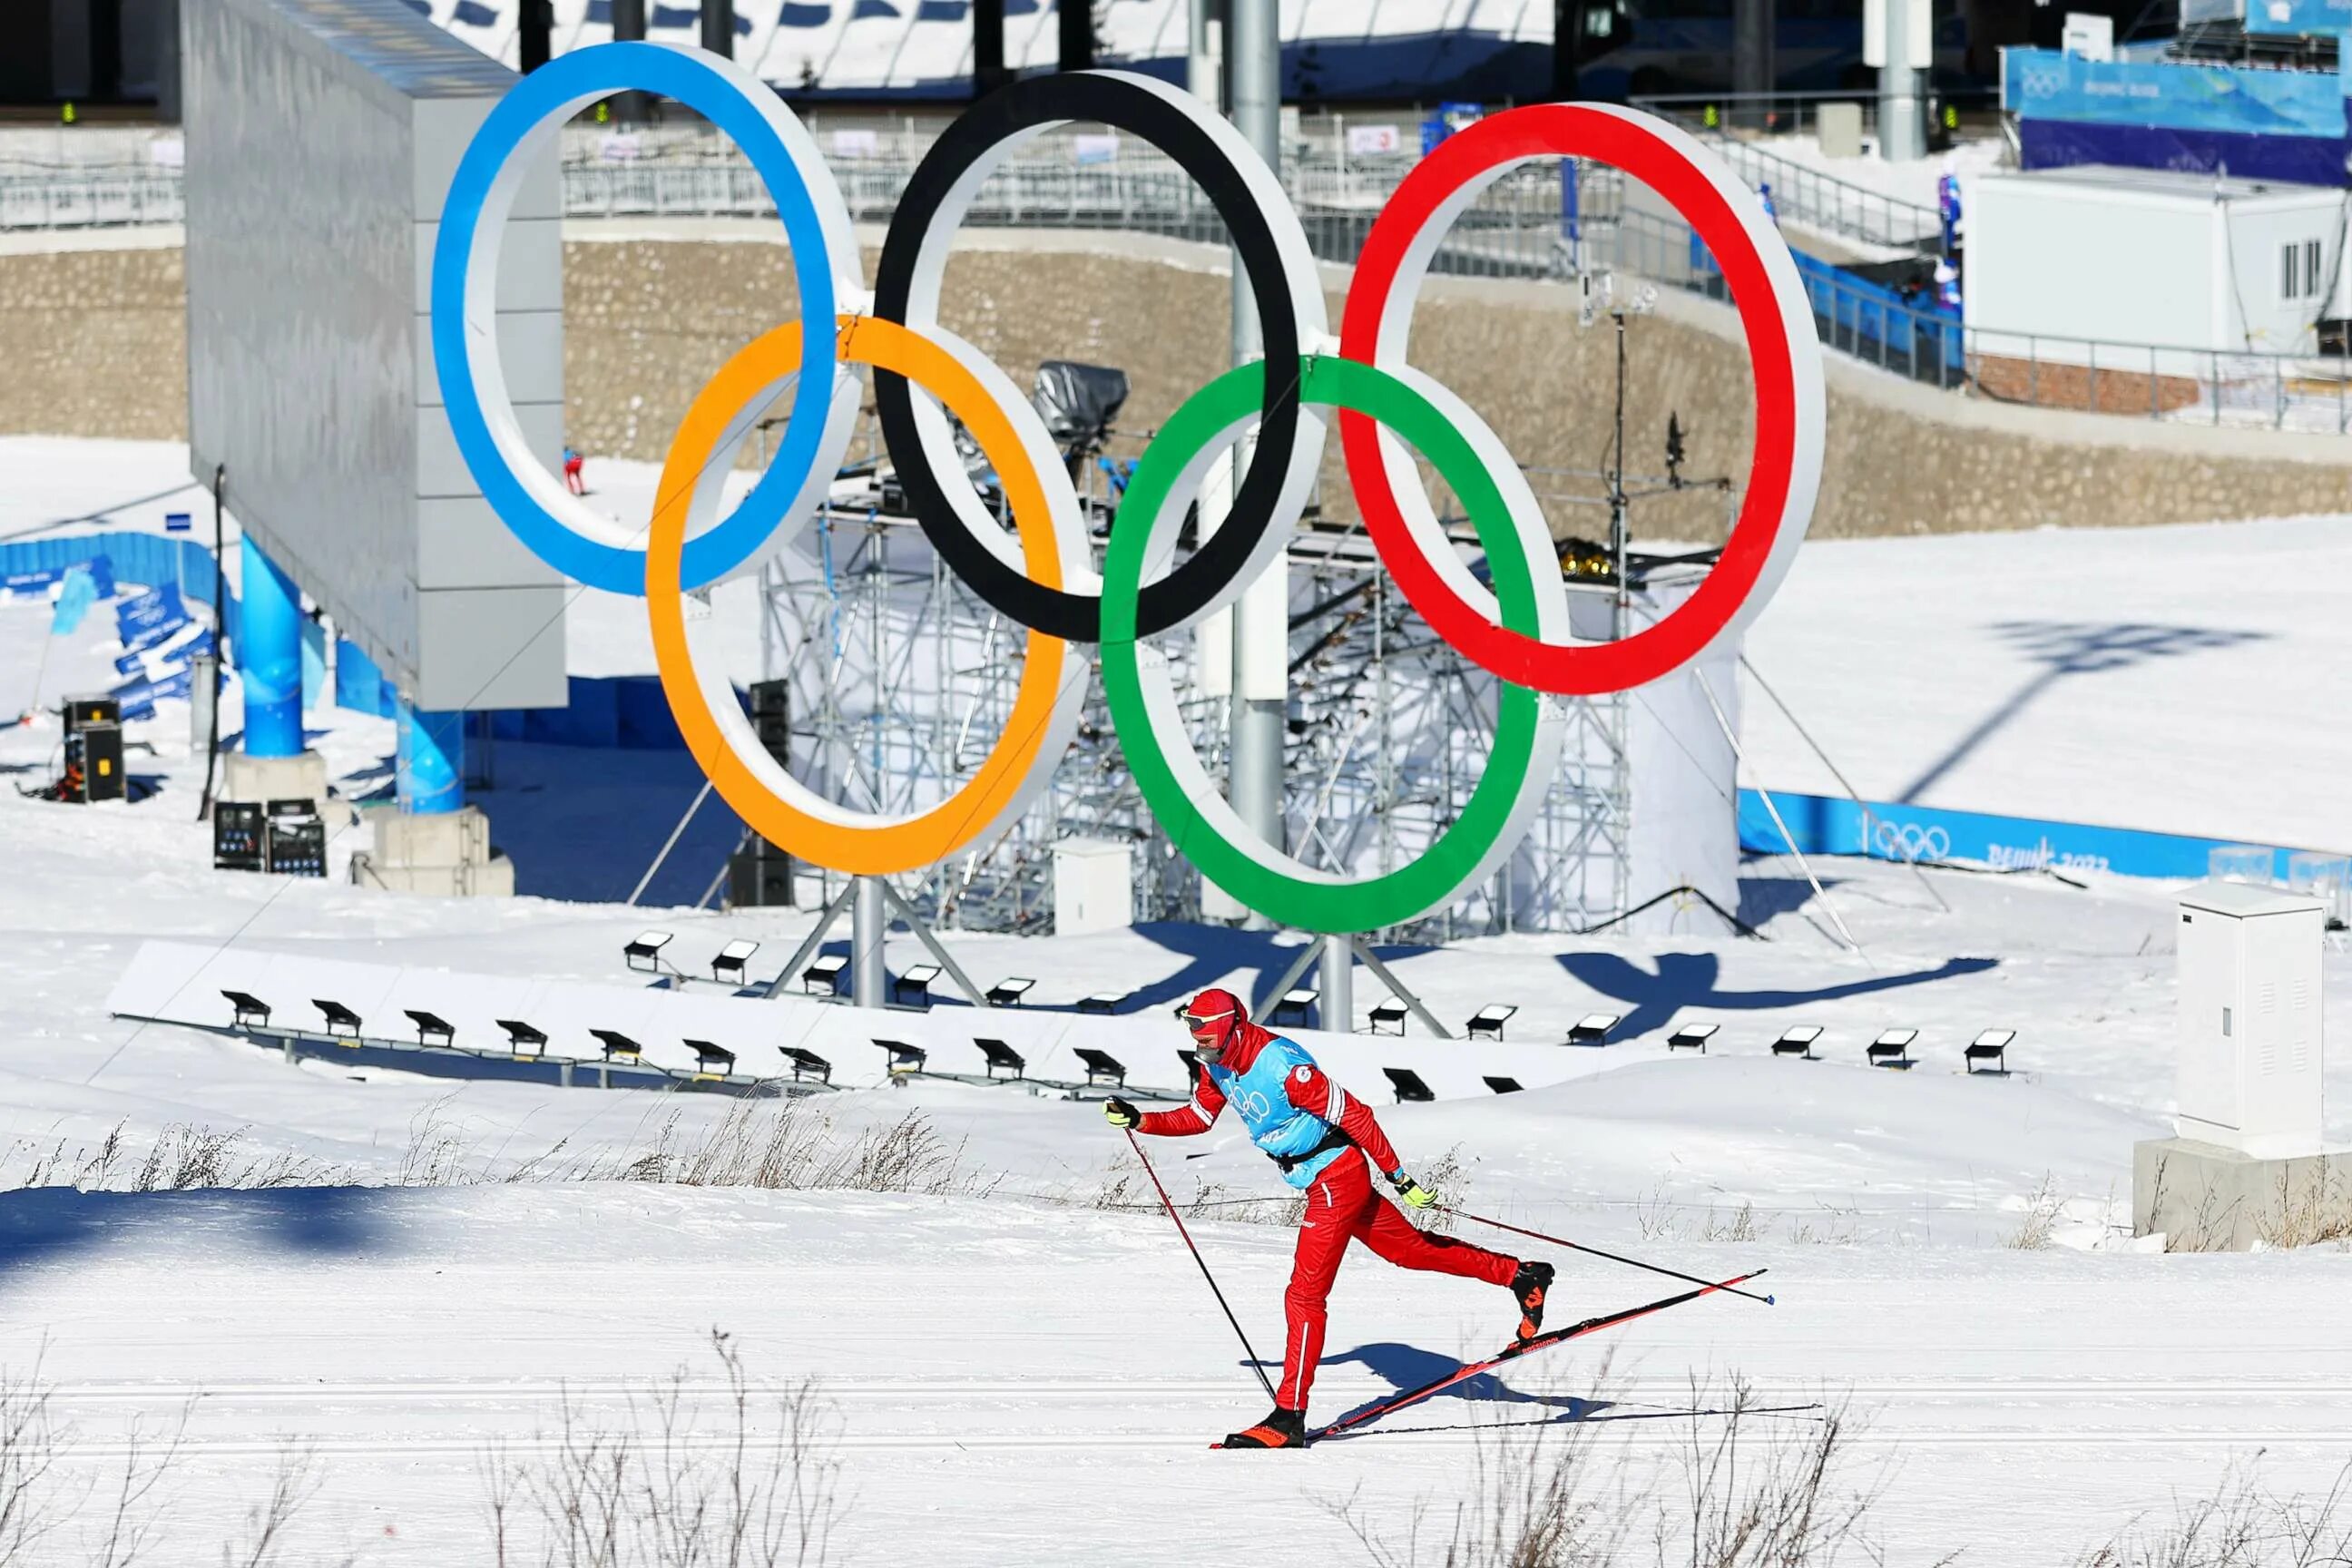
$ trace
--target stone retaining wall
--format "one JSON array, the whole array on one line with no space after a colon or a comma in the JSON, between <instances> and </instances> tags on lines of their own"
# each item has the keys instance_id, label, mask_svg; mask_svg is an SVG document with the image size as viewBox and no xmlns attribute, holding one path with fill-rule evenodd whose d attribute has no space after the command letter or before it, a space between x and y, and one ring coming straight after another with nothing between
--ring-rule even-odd
<instances>
[{"instance_id":1,"label":"stone retaining wall","mask_svg":"<svg viewBox=\"0 0 2352 1568\"><path fill-rule=\"evenodd\" d=\"M1813 532L1832 536L2155 523L2352 510L2352 438L2221 430L2002 405L1921 387L1832 356L1829 456ZM1123 236L974 234L950 265L944 318L1027 384L1040 358L1066 356L1122 366L1134 385L1122 426L1148 430L1224 365L1231 292L1219 251ZM782 246L692 237L578 239L565 246L570 438L584 451L658 460L691 395L738 345L790 316L795 297ZM184 437L185 377L181 257L173 248L0 255L0 431L169 438ZM1580 327L1569 291L1546 284L1436 280L1423 300L1414 333L1414 362L1465 396L1528 468L1557 532L1598 537L1606 528L1593 478L1611 443L1614 331ZM1674 412L1686 433L1685 479L1743 475L1753 422L1745 353L1727 309L1672 293L1628 325L1627 468L1662 474L1666 416ZM1723 496L1702 489L1638 503L1635 527L1647 538L1718 539L1727 523ZM1325 505L1352 514L1333 438L1326 466ZM1338 322L1345 270L1327 268L1332 321Z\"/></svg>"}]
</instances>

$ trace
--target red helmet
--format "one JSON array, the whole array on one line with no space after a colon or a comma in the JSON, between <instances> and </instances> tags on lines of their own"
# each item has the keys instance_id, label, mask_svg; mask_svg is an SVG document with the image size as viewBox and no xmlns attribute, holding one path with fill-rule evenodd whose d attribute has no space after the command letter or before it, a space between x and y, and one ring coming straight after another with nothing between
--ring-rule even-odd
<instances>
[{"instance_id":1,"label":"red helmet","mask_svg":"<svg viewBox=\"0 0 2352 1568\"><path fill-rule=\"evenodd\" d=\"M1246 1009L1239 998L1223 988L1211 988L1201 992L1184 1010L1182 1019L1202 1054L1213 1057L1222 1053L1235 1028L1247 1022Z\"/></svg>"}]
</instances>

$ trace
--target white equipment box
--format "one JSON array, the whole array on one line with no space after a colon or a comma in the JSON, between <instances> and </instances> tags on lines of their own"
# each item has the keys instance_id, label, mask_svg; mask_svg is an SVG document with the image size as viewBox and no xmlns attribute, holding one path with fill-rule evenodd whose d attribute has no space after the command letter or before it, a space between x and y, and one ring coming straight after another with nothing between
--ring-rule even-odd
<instances>
[{"instance_id":1,"label":"white equipment box","mask_svg":"<svg viewBox=\"0 0 2352 1568\"><path fill-rule=\"evenodd\" d=\"M1070 837L1054 845L1055 931L1059 935L1076 935L1130 927L1134 921L1130 847L1121 842Z\"/></svg>"},{"instance_id":2,"label":"white equipment box","mask_svg":"<svg viewBox=\"0 0 2352 1568\"><path fill-rule=\"evenodd\" d=\"M2322 1146L2322 1025L2321 969L2326 908L2311 897L2242 884L2207 882L2181 895L2178 948L2179 1038L2177 1131L2179 1134L2266 1159L2317 1153Z\"/></svg>"}]
</instances>

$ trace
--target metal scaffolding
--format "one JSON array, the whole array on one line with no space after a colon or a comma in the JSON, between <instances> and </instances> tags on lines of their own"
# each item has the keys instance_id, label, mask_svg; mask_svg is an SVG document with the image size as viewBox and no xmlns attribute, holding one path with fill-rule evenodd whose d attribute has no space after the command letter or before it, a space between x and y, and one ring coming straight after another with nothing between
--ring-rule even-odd
<instances>
[{"instance_id":1,"label":"metal scaffolding","mask_svg":"<svg viewBox=\"0 0 2352 1568\"><path fill-rule=\"evenodd\" d=\"M761 572L761 673L790 683L791 768L797 777L852 810L900 814L928 808L973 774L1013 708L1024 633L968 590L936 556L883 476L849 480L797 545ZM1311 514L1288 550L1291 689L1286 721L1286 834L1289 851L1310 865L1362 875L1392 869L1425 848L1458 815L1482 774L1496 722L1497 680L1440 641L1397 592L1360 526L1318 525ZM1130 844L1137 920L1201 920L1202 879L1157 826L1126 766L1094 666L1079 736L1039 801L990 847L895 883L910 904L940 928L1015 931L1050 929L1054 844L1074 836ZM1570 721L1562 761L1532 830L1503 868L1448 907L1381 939L1432 942L1508 931L1580 931L1624 914L1629 898L1628 835L1634 805L1627 761L1628 700L1622 695L1564 702ZM1171 661L1192 738L1213 777L1223 777L1227 698L1202 693L1192 634L1157 639ZM1531 474L1555 518L1611 513L1612 474ZM1597 548L1563 558L1571 591L1606 623L1619 617L1615 552ZM829 902L846 879L808 868L803 901ZM1476 541L1465 522L1447 522L1457 547L1475 556Z\"/></svg>"}]
</instances>

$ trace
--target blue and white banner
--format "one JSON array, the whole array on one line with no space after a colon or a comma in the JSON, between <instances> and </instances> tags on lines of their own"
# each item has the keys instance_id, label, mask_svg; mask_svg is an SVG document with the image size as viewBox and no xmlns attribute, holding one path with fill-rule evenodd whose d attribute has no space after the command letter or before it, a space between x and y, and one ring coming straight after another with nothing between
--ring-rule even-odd
<instances>
[{"instance_id":1,"label":"blue and white banner","mask_svg":"<svg viewBox=\"0 0 2352 1568\"><path fill-rule=\"evenodd\" d=\"M2317 71L2252 69L2144 61L2094 61L2053 51L2010 47L2003 50L2002 104L2022 120L2341 140L2347 132L2343 80L2337 74Z\"/></svg>"},{"instance_id":2,"label":"blue and white banner","mask_svg":"<svg viewBox=\"0 0 2352 1568\"><path fill-rule=\"evenodd\" d=\"M1791 846L1806 854L1857 855L1923 864L1958 862L2000 870L2091 871L2168 879L2205 879L2211 850L2231 847L2231 841L2068 822L2003 816L1772 791L1770 799L1789 830L1784 837L1758 790L1738 791L1738 829L1742 850L1759 854L1786 854ZM2273 871L2284 869L2290 849L2273 847Z\"/></svg>"}]
</instances>

